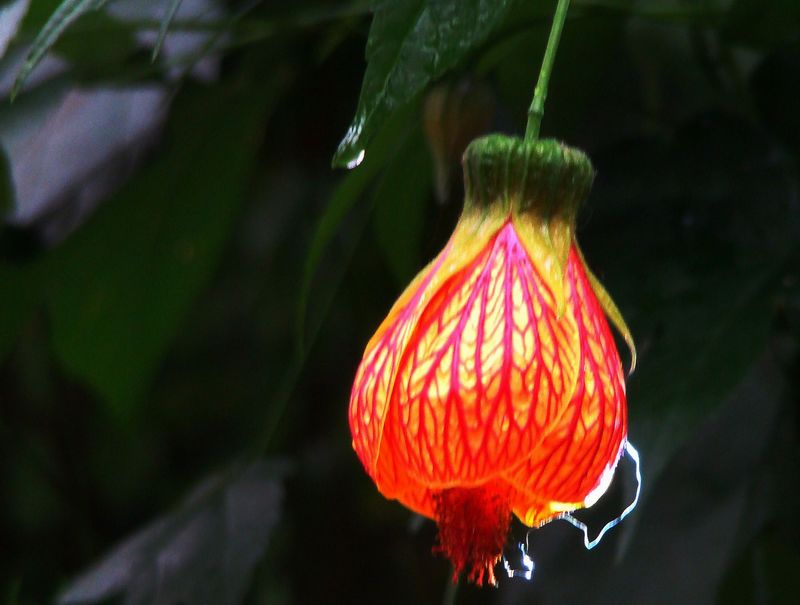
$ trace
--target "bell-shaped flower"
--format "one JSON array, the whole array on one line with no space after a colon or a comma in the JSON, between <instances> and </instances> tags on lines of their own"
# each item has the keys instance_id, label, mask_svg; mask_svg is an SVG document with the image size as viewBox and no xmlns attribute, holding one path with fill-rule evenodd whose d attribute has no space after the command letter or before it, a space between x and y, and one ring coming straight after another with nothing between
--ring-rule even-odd
<instances>
[{"instance_id":1,"label":"bell-shaped flower","mask_svg":"<svg viewBox=\"0 0 800 605\"><path fill-rule=\"evenodd\" d=\"M456 574L466 571L475 583L495 582L493 567L501 557L512 514L533 528L567 512L591 505L607 487L625 443L627 431L625 384L621 362L606 316L612 320L633 350L631 337L614 303L587 267L574 235L577 209L588 193L595 173L586 155L552 140L525 141L496 134L474 141L464 154L465 200L462 216L445 248L407 287L367 345L353 385L349 413L354 449L381 493L438 523L440 550L452 561Z\"/></svg>"}]
</instances>

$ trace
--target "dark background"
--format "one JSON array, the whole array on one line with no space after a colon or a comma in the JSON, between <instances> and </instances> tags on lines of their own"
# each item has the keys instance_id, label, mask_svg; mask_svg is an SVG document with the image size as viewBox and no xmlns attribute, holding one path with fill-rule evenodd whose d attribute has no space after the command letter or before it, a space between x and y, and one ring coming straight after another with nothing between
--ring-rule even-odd
<instances>
[{"instance_id":1,"label":"dark background","mask_svg":"<svg viewBox=\"0 0 800 605\"><path fill-rule=\"evenodd\" d=\"M13 101L0 104L0 209L0 599L9 604L51 603L438 603L449 597L447 562L431 553L436 528L379 496L351 449L346 412L352 378L366 342L406 283L444 244L460 212L458 157L464 140L486 128L521 134L548 30L553 2L397 0L377 3L379 18L370 36L371 2L183 2L155 64L149 57L169 1L111 2L69 25ZM798 340L800 329L800 4L791 0L574 1L557 60L541 133L587 150L598 170L594 189L579 218L578 235L590 265L614 297L639 344L639 366L629 381L630 439L642 454L644 486L640 507L593 550L585 551L578 531L559 521L530 534L530 552L537 565L533 581L501 579L500 589L458 588L458 603L794 603L800 590ZM16 34L0 61L0 86L6 98L32 42L60 1L0 2L0 17ZM368 36L371 59L360 107L374 110L363 164L355 170L331 169L331 159L359 104ZM448 98L437 121L445 160L434 165L422 127L427 90ZM597 510L595 524L620 510L632 486L624 476ZM437 200L434 182L450 169L449 194ZM509 547L526 536L517 525Z\"/></svg>"}]
</instances>

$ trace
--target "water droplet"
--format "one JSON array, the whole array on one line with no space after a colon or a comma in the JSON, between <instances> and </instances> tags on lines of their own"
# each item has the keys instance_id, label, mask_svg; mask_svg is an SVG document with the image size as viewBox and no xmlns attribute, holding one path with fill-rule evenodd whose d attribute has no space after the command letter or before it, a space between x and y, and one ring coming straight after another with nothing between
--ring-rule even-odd
<instances>
[{"instance_id":1,"label":"water droplet","mask_svg":"<svg viewBox=\"0 0 800 605\"><path fill-rule=\"evenodd\" d=\"M354 158L346 163L346 168L351 169L355 168L360 165L363 161L365 157L365 150L361 149Z\"/></svg>"},{"instance_id":2,"label":"water droplet","mask_svg":"<svg viewBox=\"0 0 800 605\"><path fill-rule=\"evenodd\" d=\"M333 160L334 166L344 166L349 169L355 168L363 161L365 150L357 145L362 134L366 119L363 114L358 114L345 134L339 145Z\"/></svg>"}]
</instances>

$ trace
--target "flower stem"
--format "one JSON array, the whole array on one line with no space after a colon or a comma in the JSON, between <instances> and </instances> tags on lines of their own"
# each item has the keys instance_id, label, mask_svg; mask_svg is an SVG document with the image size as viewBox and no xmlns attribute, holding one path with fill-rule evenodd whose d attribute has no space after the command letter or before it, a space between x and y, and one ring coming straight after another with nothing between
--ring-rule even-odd
<instances>
[{"instance_id":1,"label":"flower stem","mask_svg":"<svg viewBox=\"0 0 800 605\"><path fill-rule=\"evenodd\" d=\"M442 602L443 605L455 605L458 588L459 584L458 580L454 581L449 577L448 578Z\"/></svg>"},{"instance_id":2,"label":"flower stem","mask_svg":"<svg viewBox=\"0 0 800 605\"><path fill-rule=\"evenodd\" d=\"M542 119L544 112L544 105L547 95L549 80L569 5L569 0L558 0L541 68L531 104L528 111L528 118L525 136L525 141L531 141L538 138Z\"/></svg>"}]
</instances>

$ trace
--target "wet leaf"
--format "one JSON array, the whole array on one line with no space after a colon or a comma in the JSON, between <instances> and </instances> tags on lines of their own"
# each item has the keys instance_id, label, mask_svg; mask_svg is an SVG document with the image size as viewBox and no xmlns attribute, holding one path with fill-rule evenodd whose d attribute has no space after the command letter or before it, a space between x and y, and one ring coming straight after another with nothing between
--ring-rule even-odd
<instances>
[{"instance_id":1,"label":"wet leaf","mask_svg":"<svg viewBox=\"0 0 800 605\"><path fill-rule=\"evenodd\" d=\"M734 0L726 16L722 32L727 39L738 44L743 44L758 48L777 48L786 44L797 41L797 32L800 27L800 4L792 0L774 0L768 3L764 3L757 0Z\"/></svg>"},{"instance_id":2,"label":"wet leaf","mask_svg":"<svg viewBox=\"0 0 800 605\"><path fill-rule=\"evenodd\" d=\"M464 0L458 3L433 0L397 0L377 4L366 48L367 66L355 116L334 157L333 164L342 167L352 163L366 149L373 136L387 118L418 96L430 82L440 77L455 67L479 47L502 22L512 1L508 0Z\"/></svg>"},{"instance_id":3,"label":"wet leaf","mask_svg":"<svg viewBox=\"0 0 800 605\"><path fill-rule=\"evenodd\" d=\"M186 94L174 109L170 138L181 143L165 148L153 164L116 194L99 212L64 244L48 265L48 273L54 276L47 302L51 317L54 350L65 368L95 388L117 412L125 414L139 400L187 309L214 269L246 189L247 180L268 112L279 88L272 79L244 94L237 89L220 87L214 94ZM238 111L230 113L231 103Z\"/></svg>"},{"instance_id":4,"label":"wet leaf","mask_svg":"<svg viewBox=\"0 0 800 605\"><path fill-rule=\"evenodd\" d=\"M115 599L125 605L173 605L180 603L195 605L234 605L241 602L248 587L252 570L267 548L272 530L281 518L283 502L282 479L287 469L275 463L257 462L243 469L233 469L208 478L192 492L176 511L156 520L115 547L101 560L67 587L56 601L60 605L87 605Z\"/></svg>"}]
</instances>

